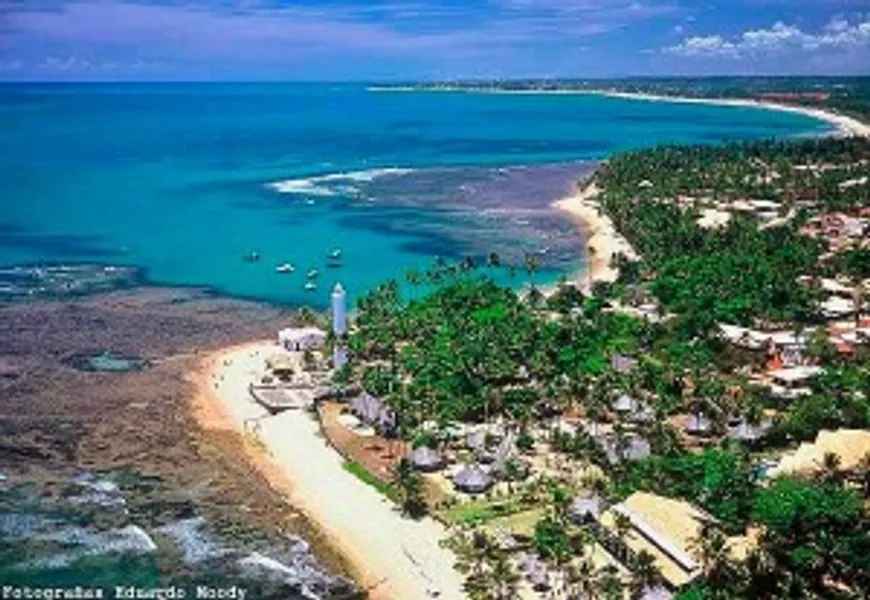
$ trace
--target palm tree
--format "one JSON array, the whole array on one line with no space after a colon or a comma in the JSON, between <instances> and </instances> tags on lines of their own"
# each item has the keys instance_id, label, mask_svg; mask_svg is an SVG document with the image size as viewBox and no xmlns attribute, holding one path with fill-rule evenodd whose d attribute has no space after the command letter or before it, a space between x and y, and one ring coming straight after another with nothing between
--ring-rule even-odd
<instances>
[{"instance_id":1,"label":"palm tree","mask_svg":"<svg viewBox=\"0 0 870 600\"><path fill-rule=\"evenodd\" d=\"M653 588L660 584L662 580L661 575L655 566L655 560L653 556L645 550L641 550L636 556L632 568L632 577L630 585L631 598L641 598L648 588Z\"/></svg>"},{"instance_id":2,"label":"palm tree","mask_svg":"<svg viewBox=\"0 0 870 600\"><path fill-rule=\"evenodd\" d=\"M727 544L727 538L719 527L711 521L704 521L699 531L698 537L693 544L700 558L706 581L714 589L730 589L729 584L732 580L733 570Z\"/></svg>"},{"instance_id":3,"label":"palm tree","mask_svg":"<svg viewBox=\"0 0 870 600\"><path fill-rule=\"evenodd\" d=\"M524 257L524 266L527 273L531 281L538 269L538 259L536 254L532 252L525 252Z\"/></svg>"},{"instance_id":4,"label":"palm tree","mask_svg":"<svg viewBox=\"0 0 870 600\"><path fill-rule=\"evenodd\" d=\"M490 576L492 583L492 600L516 600L520 598L518 585L520 580L519 576L512 567L503 553L498 553L490 563Z\"/></svg>"},{"instance_id":5,"label":"palm tree","mask_svg":"<svg viewBox=\"0 0 870 600\"><path fill-rule=\"evenodd\" d=\"M414 290L423 283L423 277L419 271L415 269L412 269L407 272L405 276L407 281L411 285Z\"/></svg>"},{"instance_id":6,"label":"palm tree","mask_svg":"<svg viewBox=\"0 0 870 600\"><path fill-rule=\"evenodd\" d=\"M599 590L596 568L589 558L583 558L576 566L569 564L565 570L565 579L566 583L568 600L591 600L597 597Z\"/></svg>"},{"instance_id":7,"label":"palm tree","mask_svg":"<svg viewBox=\"0 0 870 600\"><path fill-rule=\"evenodd\" d=\"M422 488L423 484L422 479L410 461L403 457L394 469L394 484L398 492L403 513L411 518L418 519L425 515L428 510Z\"/></svg>"},{"instance_id":8,"label":"palm tree","mask_svg":"<svg viewBox=\"0 0 870 600\"><path fill-rule=\"evenodd\" d=\"M828 452L823 457L821 466L822 472L822 478L826 481L837 483L839 483L843 480L841 466L842 461L839 455L832 452Z\"/></svg>"}]
</instances>

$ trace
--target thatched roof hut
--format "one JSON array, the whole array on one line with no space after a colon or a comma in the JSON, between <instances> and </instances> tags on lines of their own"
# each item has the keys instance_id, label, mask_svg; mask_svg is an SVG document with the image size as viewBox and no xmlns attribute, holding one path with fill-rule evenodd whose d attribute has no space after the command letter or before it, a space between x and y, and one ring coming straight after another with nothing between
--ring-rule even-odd
<instances>
[{"instance_id":1,"label":"thatched roof hut","mask_svg":"<svg viewBox=\"0 0 870 600\"><path fill-rule=\"evenodd\" d=\"M629 461L633 462L643 460L651 454L651 447L648 441L641 436L633 435L627 439L621 448L615 439L608 438L602 442L603 447L608 459L611 464L618 464L624 461Z\"/></svg>"},{"instance_id":2,"label":"thatched roof hut","mask_svg":"<svg viewBox=\"0 0 870 600\"><path fill-rule=\"evenodd\" d=\"M601 511L602 506L602 502L600 497L596 495L582 495L576 497L573 501L570 507L569 512L571 519L578 523L582 523L597 519Z\"/></svg>"},{"instance_id":3,"label":"thatched roof hut","mask_svg":"<svg viewBox=\"0 0 870 600\"><path fill-rule=\"evenodd\" d=\"M745 442L756 442L765 436L772 427L771 421L765 421L755 424L745 421L741 421L740 423L730 428L727 435L730 438Z\"/></svg>"},{"instance_id":4,"label":"thatched roof hut","mask_svg":"<svg viewBox=\"0 0 870 600\"><path fill-rule=\"evenodd\" d=\"M367 424L374 427L384 435L392 433L396 427L396 416L394 412L388 408L385 401L364 391L350 402L350 411L361 420Z\"/></svg>"},{"instance_id":5,"label":"thatched roof hut","mask_svg":"<svg viewBox=\"0 0 870 600\"><path fill-rule=\"evenodd\" d=\"M673 593L663 586L657 585L658 586L644 588L639 600L670 600L674 597Z\"/></svg>"},{"instance_id":6,"label":"thatched roof hut","mask_svg":"<svg viewBox=\"0 0 870 600\"><path fill-rule=\"evenodd\" d=\"M623 413L627 413L632 412L636 409L637 403L636 399L626 394L620 394L611 404L612 409L616 412Z\"/></svg>"},{"instance_id":7,"label":"thatched roof hut","mask_svg":"<svg viewBox=\"0 0 870 600\"><path fill-rule=\"evenodd\" d=\"M472 494L484 492L493 485L493 480L492 476L478 465L473 465L464 469L454 476L453 481L456 488L463 492Z\"/></svg>"},{"instance_id":8,"label":"thatched roof hut","mask_svg":"<svg viewBox=\"0 0 870 600\"><path fill-rule=\"evenodd\" d=\"M418 470L425 471L435 471L441 468L444 463L443 457L436 450L426 446L420 446L412 451L410 457L411 462Z\"/></svg>"},{"instance_id":9,"label":"thatched roof hut","mask_svg":"<svg viewBox=\"0 0 870 600\"><path fill-rule=\"evenodd\" d=\"M536 591L545 591L551 587L549 574L545 566L539 567L527 574L527 578L532 587Z\"/></svg>"},{"instance_id":10,"label":"thatched roof hut","mask_svg":"<svg viewBox=\"0 0 870 600\"><path fill-rule=\"evenodd\" d=\"M620 354L615 354L610 356L610 365L611 369L619 373L625 373L634 369L638 364L637 360Z\"/></svg>"},{"instance_id":11,"label":"thatched roof hut","mask_svg":"<svg viewBox=\"0 0 870 600\"><path fill-rule=\"evenodd\" d=\"M712 429L712 422L705 414L691 414L687 420L684 428L686 432L691 435L700 436L706 435L710 433Z\"/></svg>"}]
</instances>

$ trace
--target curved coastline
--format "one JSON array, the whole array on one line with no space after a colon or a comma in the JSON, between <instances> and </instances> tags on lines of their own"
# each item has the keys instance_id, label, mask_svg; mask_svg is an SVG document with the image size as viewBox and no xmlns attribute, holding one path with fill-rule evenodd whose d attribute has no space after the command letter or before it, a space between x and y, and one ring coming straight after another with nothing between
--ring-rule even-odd
<instances>
[{"instance_id":1,"label":"curved coastline","mask_svg":"<svg viewBox=\"0 0 870 600\"><path fill-rule=\"evenodd\" d=\"M595 282L614 282L618 277L618 271L613 265L613 259L619 252L630 258L637 256L629 243L615 228L611 220L601 211L596 199L601 191L593 184L587 182L580 182L575 193L554 202L552 206L566 215L579 226L585 240L583 254L586 260L586 271L575 276L580 289L588 291ZM640 101L718 105L725 106L758 108L799 114L829 123L836 129L826 135L870 137L870 125L855 118L819 108L801 107L772 102L746 99L723 99L670 96L602 90L575 90L580 94L598 95L615 98ZM568 92L553 90L538 93L564 93ZM520 91L516 93L535 93Z\"/></svg>"},{"instance_id":2,"label":"curved coastline","mask_svg":"<svg viewBox=\"0 0 870 600\"><path fill-rule=\"evenodd\" d=\"M321 528L328 544L346 560L356 581L368 590L374 600L423 600L430 588L437 587L445 600L462 598L460 577L453 569L450 553L436 543L445 536L445 529L434 521L415 523L407 521L397 514L391 505L342 469L340 457L318 437L317 425L303 413L295 413L275 422L281 430L264 425L260 440L246 444L246 451L253 467L267 478L271 485ZM243 393L247 386L226 362L249 360L251 352L261 352L274 345L266 340L229 347L208 356L190 378L197 388L192 409L202 427L230 428L245 436L246 405L251 404ZM633 257L635 252L597 203L598 187L587 179L577 184L576 192L554 202L552 206L572 220L583 232L586 270L571 277L587 292L596 281L613 282L619 276L612 259L618 253ZM577 91L586 94L596 94L633 100L715 104L761 108L799 113L828 122L837 128L830 134L870 136L870 126L852 118L818 109L795 107L768 102L682 98L602 91ZM507 92L498 93L567 93L563 92ZM356 504L356 509L347 510L350 503Z\"/></svg>"},{"instance_id":3,"label":"curved coastline","mask_svg":"<svg viewBox=\"0 0 870 600\"><path fill-rule=\"evenodd\" d=\"M530 95L591 95L630 100L692 104L700 104L762 109L799 114L828 123L834 127L839 135L870 137L870 126L855 118L837 113L829 109L817 108L785 104L767 100L728 98L706 98L683 96L674 96L602 89L509 89L448 86L437 88L421 88L413 86L398 86L394 87L370 87L366 89L371 92L391 93L425 92Z\"/></svg>"}]
</instances>

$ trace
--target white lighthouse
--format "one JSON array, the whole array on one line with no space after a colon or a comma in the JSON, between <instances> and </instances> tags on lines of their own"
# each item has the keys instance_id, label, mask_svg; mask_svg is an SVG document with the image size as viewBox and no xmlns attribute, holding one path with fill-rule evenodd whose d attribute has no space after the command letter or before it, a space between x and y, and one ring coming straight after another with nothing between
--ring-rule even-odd
<instances>
[{"instance_id":1,"label":"white lighthouse","mask_svg":"<svg viewBox=\"0 0 870 600\"><path fill-rule=\"evenodd\" d=\"M335 338L333 357L333 366L338 369L345 365L347 361L347 354L344 345L344 337L347 332L346 294L340 283L336 283L331 296L332 306L333 331Z\"/></svg>"}]
</instances>

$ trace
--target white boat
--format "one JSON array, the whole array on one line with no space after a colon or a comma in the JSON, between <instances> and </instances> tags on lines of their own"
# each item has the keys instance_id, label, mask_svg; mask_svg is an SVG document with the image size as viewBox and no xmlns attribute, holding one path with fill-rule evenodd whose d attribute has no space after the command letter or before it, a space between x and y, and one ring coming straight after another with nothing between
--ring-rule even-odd
<instances>
[{"instance_id":1,"label":"white boat","mask_svg":"<svg viewBox=\"0 0 870 600\"><path fill-rule=\"evenodd\" d=\"M307 277L310 279L316 278L319 273L316 269L312 269L308 272Z\"/></svg>"},{"instance_id":2,"label":"white boat","mask_svg":"<svg viewBox=\"0 0 870 600\"><path fill-rule=\"evenodd\" d=\"M291 273L295 271L295 267L290 263L284 263L280 265L275 268L277 273Z\"/></svg>"},{"instance_id":3,"label":"white boat","mask_svg":"<svg viewBox=\"0 0 870 600\"><path fill-rule=\"evenodd\" d=\"M317 285L313 282L310 281L305 284L304 289L307 291L313 291L317 289Z\"/></svg>"},{"instance_id":4,"label":"white boat","mask_svg":"<svg viewBox=\"0 0 870 600\"><path fill-rule=\"evenodd\" d=\"M334 249L333 251L329 253L328 258L333 259L340 259L342 254L341 250L339 249Z\"/></svg>"}]
</instances>

